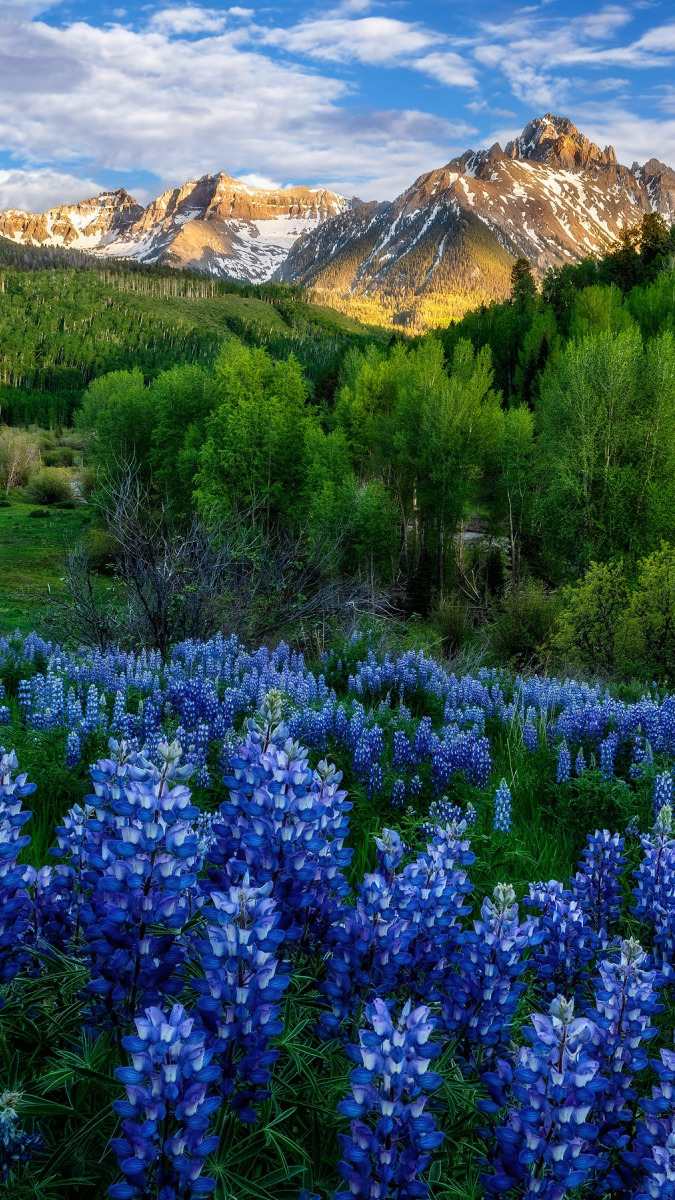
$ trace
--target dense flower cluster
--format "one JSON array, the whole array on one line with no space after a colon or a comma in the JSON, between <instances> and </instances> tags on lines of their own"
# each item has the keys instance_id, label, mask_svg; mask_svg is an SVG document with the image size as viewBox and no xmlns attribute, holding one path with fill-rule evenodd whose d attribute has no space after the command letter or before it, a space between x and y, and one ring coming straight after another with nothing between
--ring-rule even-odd
<instances>
[{"instance_id":1,"label":"dense flower cluster","mask_svg":"<svg viewBox=\"0 0 675 1200\"><path fill-rule=\"evenodd\" d=\"M430 1163L430 1152L440 1145L443 1135L436 1129L433 1116L425 1110L427 1096L441 1085L441 1078L429 1069L429 1064L440 1052L439 1046L429 1040L436 1024L424 1005L413 1010L408 1001L398 1018L393 1017L383 1000L377 997L366 1009L368 1027L359 1031L359 1044L347 1047L350 1060L358 1064L351 1073L351 1095L339 1104L340 1113L351 1120L350 1135L340 1135L343 1157L338 1168L349 1189L336 1193L336 1200L364 1199L394 1197L398 1200L421 1200L428 1195L428 1186L420 1178Z\"/></svg>"},{"instance_id":2,"label":"dense flower cluster","mask_svg":"<svg viewBox=\"0 0 675 1200\"><path fill-rule=\"evenodd\" d=\"M228 894L212 891L209 905L202 910L205 927L203 934L197 936L194 945L205 977L192 980L192 986L199 994L197 1009L210 1038L210 1045L221 1072L221 1088L240 1118L249 1123L256 1120L254 1104L266 1098L271 1068L279 1053L269 1047L269 1039L284 1029L278 1018L278 1002L288 984L288 975L284 973L278 953L285 936L279 925L279 912L271 895L272 881L253 889L246 873L242 881L229 889Z\"/></svg>"},{"instance_id":3,"label":"dense flower cluster","mask_svg":"<svg viewBox=\"0 0 675 1200\"><path fill-rule=\"evenodd\" d=\"M512 824L512 799L510 790L505 780L502 779L495 796L495 802L493 824L494 830L498 832L509 832Z\"/></svg>"},{"instance_id":4,"label":"dense flower cluster","mask_svg":"<svg viewBox=\"0 0 675 1200\"><path fill-rule=\"evenodd\" d=\"M493 1109L507 1107L507 1115L495 1132L498 1150L494 1163L494 1173L482 1176L487 1195L502 1195L514 1189L516 1194L536 1195L547 1200L560 1200L568 1192L584 1183L592 1171L601 1169L606 1163L595 1147L600 1127L592 1119L599 1097L606 1087L594 1049L601 1035L593 1020L574 1016L574 1002L558 995L551 1003L549 1015L534 1014L523 1032L528 1044L521 1047L514 1064L501 1059L495 1070L484 1077L490 1089Z\"/></svg>"},{"instance_id":5,"label":"dense flower cluster","mask_svg":"<svg viewBox=\"0 0 675 1200\"><path fill-rule=\"evenodd\" d=\"M498 884L492 897L484 900L481 911L481 920L474 922L474 929L462 933L456 971L447 980L448 995L442 998L443 1025L446 1031L459 1040L458 1053L470 1061L482 1053L492 1054L495 1048L506 1043L510 1035L510 1025L526 985L521 979L526 967L525 952L540 940L534 921L528 920L521 923L514 890L510 885Z\"/></svg>"},{"instance_id":6,"label":"dense flower cluster","mask_svg":"<svg viewBox=\"0 0 675 1200\"><path fill-rule=\"evenodd\" d=\"M583 853L583 860L579 865L579 871L571 881L572 895L586 915L594 933L603 933L605 937L613 932L619 920L622 889L621 878L626 861L624 851L624 839L617 834L611 835L608 830L597 831L587 837L588 844Z\"/></svg>"},{"instance_id":7,"label":"dense flower cluster","mask_svg":"<svg viewBox=\"0 0 675 1200\"><path fill-rule=\"evenodd\" d=\"M122 1038L122 1044L131 1057L132 1065L116 1069L116 1078L126 1087L127 1099L115 1101L113 1106L122 1120L122 1137L114 1138L111 1143L126 1181L111 1186L109 1193L113 1200L131 1200L153 1196L166 1200L181 1200L212 1193L217 1181L202 1175L205 1160L217 1147L219 1138L207 1135L211 1116L219 1106L221 1099L212 1092L219 1073L212 1061L212 1052L205 1047L205 1033L195 1027L193 1018L185 1014L181 1005L175 1004L170 1013L151 1007L135 1021L137 1033Z\"/></svg>"}]
</instances>

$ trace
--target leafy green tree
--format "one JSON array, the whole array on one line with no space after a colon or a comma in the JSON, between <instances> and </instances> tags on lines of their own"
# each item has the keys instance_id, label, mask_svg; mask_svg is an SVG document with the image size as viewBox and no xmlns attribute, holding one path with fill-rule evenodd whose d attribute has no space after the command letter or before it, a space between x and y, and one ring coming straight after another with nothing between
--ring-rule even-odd
<instances>
[{"instance_id":1,"label":"leafy green tree","mask_svg":"<svg viewBox=\"0 0 675 1200\"><path fill-rule=\"evenodd\" d=\"M533 499L534 417L531 411L524 405L505 412L497 444L497 460L499 464L499 495L509 537L511 583L516 590L521 582L522 568L522 545L525 526L531 519Z\"/></svg>"},{"instance_id":2,"label":"leafy green tree","mask_svg":"<svg viewBox=\"0 0 675 1200\"><path fill-rule=\"evenodd\" d=\"M672 679L675 672L675 547L664 542L659 549L639 562L639 571L629 604L620 623L624 656L628 664L638 671L643 670L660 678L668 677Z\"/></svg>"},{"instance_id":3,"label":"leafy green tree","mask_svg":"<svg viewBox=\"0 0 675 1200\"><path fill-rule=\"evenodd\" d=\"M582 338L590 334L609 332L618 333L630 327L633 323L630 313L624 305L624 299L620 290L614 283L607 287L596 285L585 288L576 295L570 321L570 336L574 338Z\"/></svg>"},{"instance_id":4,"label":"leafy green tree","mask_svg":"<svg viewBox=\"0 0 675 1200\"><path fill-rule=\"evenodd\" d=\"M511 269L511 299L513 303L523 305L536 295L536 286L530 261L525 257L520 257L514 263Z\"/></svg>"},{"instance_id":5,"label":"leafy green tree","mask_svg":"<svg viewBox=\"0 0 675 1200\"><path fill-rule=\"evenodd\" d=\"M486 348L476 354L468 341L458 343L453 356L450 377L439 378L436 386L427 392L419 417L419 471L417 488L427 550L436 558L436 581L439 603L443 603L449 563L453 558L454 540L462 521L475 503L480 490L484 469L498 441L503 421L500 399L492 388L493 376L490 351Z\"/></svg>"},{"instance_id":6,"label":"leafy green tree","mask_svg":"<svg viewBox=\"0 0 675 1200\"><path fill-rule=\"evenodd\" d=\"M206 420L215 403L215 389L213 376L199 365L181 365L161 373L149 387L155 415L155 423L152 433L150 458L155 486L176 515L190 508L195 476L199 469L201 452L206 436Z\"/></svg>"},{"instance_id":7,"label":"leafy green tree","mask_svg":"<svg viewBox=\"0 0 675 1200\"><path fill-rule=\"evenodd\" d=\"M668 333L644 347L638 329L630 327L617 334L609 331L569 343L544 376L537 405L538 428L537 461L540 485L538 508L548 557L559 573L579 573L594 559L608 559L623 553L634 555L657 544L669 529L674 510L675 424L675 343Z\"/></svg>"},{"instance_id":8,"label":"leafy green tree","mask_svg":"<svg viewBox=\"0 0 675 1200\"><path fill-rule=\"evenodd\" d=\"M96 465L113 473L116 464L135 462L145 479L149 478L152 435L155 423L155 412L151 394L139 369L129 371L115 371L92 381L83 399L82 407L76 416L76 427L86 434L91 456Z\"/></svg>"},{"instance_id":9,"label":"leafy green tree","mask_svg":"<svg viewBox=\"0 0 675 1200\"><path fill-rule=\"evenodd\" d=\"M533 405L541 375L551 355L557 352L561 342L552 308L546 308L542 311L536 313L529 328L524 333L521 339L514 376L514 391L520 403Z\"/></svg>"},{"instance_id":10,"label":"leafy green tree","mask_svg":"<svg viewBox=\"0 0 675 1200\"><path fill-rule=\"evenodd\" d=\"M200 454L200 468L197 476L196 498L201 509L225 512L237 510L264 524L284 517L292 521L298 519L298 502L305 485L307 465L307 437L317 418L307 403L307 386L297 360L292 356L275 363L264 349L250 348L233 338L224 348L216 362L215 379L216 406L206 421L206 439Z\"/></svg>"},{"instance_id":11,"label":"leafy green tree","mask_svg":"<svg viewBox=\"0 0 675 1200\"><path fill-rule=\"evenodd\" d=\"M593 670L613 671L623 654L623 640L622 621L629 601L629 591L624 564L619 561L610 563L592 562L583 579L573 586L567 587L563 594L564 607L558 621L558 628L552 640L552 647L567 659Z\"/></svg>"}]
</instances>

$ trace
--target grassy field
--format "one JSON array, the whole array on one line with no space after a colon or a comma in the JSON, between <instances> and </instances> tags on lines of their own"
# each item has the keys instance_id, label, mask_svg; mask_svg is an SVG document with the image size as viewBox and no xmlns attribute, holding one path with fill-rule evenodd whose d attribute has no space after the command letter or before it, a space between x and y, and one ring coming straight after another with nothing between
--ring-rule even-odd
<instances>
[{"instance_id":1,"label":"grassy field","mask_svg":"<svg viewBox=\"0 0 675 1200\"><path fill-rule=\"evenodd\" d=\"M58 591L60 587L60 559L66 547L80 538L86 530L90 519L85 505L72 509L42 508L13 497L9 507L0 507L0 634L4 635L17 629L26 634L35 626L35 614L51 590ZM36 512L48 514L40 517L30 516Z\"/></svg>"}]
</instances>

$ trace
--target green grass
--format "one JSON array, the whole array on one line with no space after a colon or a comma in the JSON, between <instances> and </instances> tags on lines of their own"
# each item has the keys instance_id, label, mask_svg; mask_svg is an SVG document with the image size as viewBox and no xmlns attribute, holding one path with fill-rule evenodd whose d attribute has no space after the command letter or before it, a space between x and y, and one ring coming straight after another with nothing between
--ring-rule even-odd
<instances>
[{"instance_id":1,"label":"green grass","mask_svg":"<svg viewBox=\"0 0 675 1200\"><path fill-rule=\"evenodd\" d=\"M43 508L49 515L43 519L29 516L40 507L12 497L10 507L0 507L0 634L7 634L17 629L26 634L35 626L35 614L49 594L60 589L60 560L67 545L78 540L87 529L89 519L86 506L80 505L74 509Z\"/></svg>"}]
</instances>

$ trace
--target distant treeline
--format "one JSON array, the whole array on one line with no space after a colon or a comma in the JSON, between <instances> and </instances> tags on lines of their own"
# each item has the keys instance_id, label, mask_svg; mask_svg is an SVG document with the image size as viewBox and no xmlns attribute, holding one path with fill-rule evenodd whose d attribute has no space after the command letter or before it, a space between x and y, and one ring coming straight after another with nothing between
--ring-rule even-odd
<instances>
[{"instance_id":1,"label":"distant treeline","mask_svg":"<svg viewBox=\"0 0 675 1200\"><path fill-rule=\"evenodd\" d=\"M165 288L160 294L198 296L235 295L274 302L286 300L305 300L305 287L279 283L243 284L233 280L212 278L197 272L162 264L157 265L138 262L131 258L127 259L101 258L83 251L63 247L37 246L17 243L0 235L0 268L9 267L18 271L68 270L96 272L105 281L133 276L148 280L148 291L152 294L152 280L173 281L175 289Z\"/></svg>"}]
</instances>

